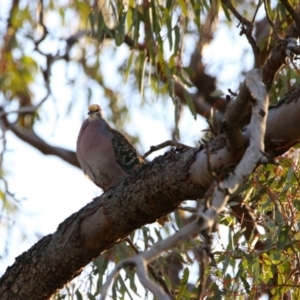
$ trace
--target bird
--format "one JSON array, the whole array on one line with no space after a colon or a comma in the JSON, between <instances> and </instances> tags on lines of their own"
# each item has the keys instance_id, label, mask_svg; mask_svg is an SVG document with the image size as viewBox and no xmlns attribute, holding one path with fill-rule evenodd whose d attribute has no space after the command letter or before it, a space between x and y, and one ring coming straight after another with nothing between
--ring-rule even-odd
<instances>
[{"instance_id":1,"label":"bird","mask_svg":"<svg viewBox=\"0 0 300 300\"><path fill-rule=\"evenodd\" d=\"M86 176L92 180L96 185L105 191L121 182L132 173L132 172L145 163L144 159L139 155L134 147L124 135L110 126L103 116L101 107L97 104L93 104L88 107L89 112L88 113L89 117L83 122L78 136L76 154L81 167Z\"/></svg>"},{"instance_id":2,"label":"bird","mask_svg":"<svg viewBox=\"0 0 300 300\"><path fill-rule=\"evenodd\" d=\"M134 147L128 139L120 132L112 128L107 122L103 116L102 110L100 106L96 104L93 104L88 107L88 118L84 121L78 134L76 152L79 163L85 175L93 182L104 191L105 191L117 185L140 167L146 163L144 159L139 155ZM160 225L162 225L169 220L168 215L157 220Z\"/></svg>"}]
</instances>

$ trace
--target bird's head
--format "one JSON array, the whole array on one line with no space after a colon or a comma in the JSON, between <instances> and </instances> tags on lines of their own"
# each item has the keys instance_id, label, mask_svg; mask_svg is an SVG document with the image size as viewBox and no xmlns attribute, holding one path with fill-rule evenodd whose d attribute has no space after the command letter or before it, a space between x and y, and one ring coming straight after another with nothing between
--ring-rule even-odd
<instances>
[{"instance_id":1,"label":"bird's head","mask_svg":"<svg viewBox=\"0 0 300 300\"><path fill-rule=\"evenodd\" d=\"M93 104L88 107L89 112L88 113L90 119L102 118L102 110L100 106L96 104Z\"/></svg>"}]
</instances>

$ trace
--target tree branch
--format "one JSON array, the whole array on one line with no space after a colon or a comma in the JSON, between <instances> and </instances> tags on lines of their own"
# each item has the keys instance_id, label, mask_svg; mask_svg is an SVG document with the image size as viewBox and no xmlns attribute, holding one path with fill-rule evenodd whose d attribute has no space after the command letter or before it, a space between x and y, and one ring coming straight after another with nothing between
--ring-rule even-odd
<instances>
[{"instance_id":1,"label":"tree branch","mask_svg":"<svg viewBox=\"0 0 300 300\"><path fill-rule=\"evenodd\" d=\"M222 3L228 7L228 8L233 14L240 22L241 26L241 30L240 35L245 34L246 37L248 41L251 46L253 52L255 64L254 65L255 68L261 68L260 52L259 48L253 36L252 37L253 24L255 16L254 16L253 21L251 22L246 19L241 15L240 14L233 5L231 1L232 0L222 0ZM259 1L258 7L261 3ZM257 10L256 9L255 15L256 15Z\"/></svg>"},{"instance_id":2,"label":"tree branch","mask_svg":"<svg viewBox=\"0 0 300 300\"><path fill-rule=\"evenodd\" d=\"M80 166L76 155L74 151L71 151L64 148L53 146L49 144L42 139L33 131L29 129L25 128L9 123L6 117L7 113L3 112L0 107L0 123L4 126L10 130L19 138L41 152L46 155L54 155L60 158L74 166L80 168Z\"/></svg>"},{"instance_id":3,"label":"tree branch","mask_svg":"<svg viewBox=\"0 0 300 300\"><path fill-rule=\"evenodd\" d=\"M161 241L153 246L148 250L142 253L131 258L125 260L119 263L108 277L105 283L102 288L101 293L100 299L105 299L110 285L115 276L119 273L121 269L127 266L136 266L137 270L137 274L140 280L144 287L152 291L155 296L159 299L168 300L172 300L168 294L164 292L162 288L149 279L146 273L146 265L155 259L162 253L178 245L178 243L208 228L211 228L216 220L217 216L215 210L210 210L201 218L193 221L189 224L184 227L173 235Z\"/></svg>"}]
</instances>

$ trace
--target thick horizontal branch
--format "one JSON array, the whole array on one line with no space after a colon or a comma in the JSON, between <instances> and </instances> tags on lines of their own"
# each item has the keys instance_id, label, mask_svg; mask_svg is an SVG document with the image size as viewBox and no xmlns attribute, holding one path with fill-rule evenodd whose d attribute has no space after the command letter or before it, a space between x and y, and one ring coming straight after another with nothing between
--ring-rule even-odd
<instances>
[{"instance_id":1,"label":"thick horizontal branch","mask_svg":"<svg viewBox=\"0 0 300 300\"><path fill-rule=\"evenodd\" d=\"M37 244L17 258L15 264L7 269L6 273L0 280L0 289L1 299L46 299L70 280L78 275L84 266L101 253L121 241L132 231L147 223L155 222L158 217L173 211L184 199L202 197L205 190L187 181L188 175L188 167L194 160L198 150L192 149L181 153L170 152L163 156L159 157L145 166L135 174L127 179L116 187L109 190L61 223L56 232L41 239ZM28 285L28 281L33 283Z\"/></svg>"}]
</instances>

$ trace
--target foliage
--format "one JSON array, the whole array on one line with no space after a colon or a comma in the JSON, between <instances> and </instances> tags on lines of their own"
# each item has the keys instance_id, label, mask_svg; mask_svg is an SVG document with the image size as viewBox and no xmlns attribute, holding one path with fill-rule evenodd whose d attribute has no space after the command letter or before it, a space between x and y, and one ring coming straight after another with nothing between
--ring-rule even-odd
<instances>
[{"instance_id":1,"label":"foliage","mask_svg":"<svg viewBox=\"0 0 300 300\"><path fill-rule=\"evenodd\" d=\"M256 299L262 290L270 290L272 298L279 299L286 291L290 291L291 299L298 299L300 290L296 270L299 263L299 237L298 230L300 215L298 202L299 196L299 165L298 161L299 149L294 149L278 160L279 165L270 165L258 168L249 180L250 186L244 193L246 199L256 217L255 221L260 227L260 234L256 236L252 235L250 240L246 241L241 230L241 225L237 224L234 217L229 210L225 213L221 222L228 227L227 243L218 245L221 251L216 251L216 259L219 266L210 270L216 280L213 289L216 294L221 295L226 299L242 299L247 295L251 295L251 299ZM264 248L257 250L253 248L256 238L264 242Z\"/></svg>"},{"instance_id":2,"label":"foliage","mask_svg":"<svg viewBox=\"0 0 300 300\"><path fill-rule=\"evenodd\" d=\"M72 112L78 103L89 104L101 94L105 99L110 121L122 129L129 117L131 93L139 91L141 98L139 105L158 99L165 102L172 101L174 108L174 123L170 135L175 138L179 136L178 126L184 105L189 108L191 118L198 115L193 99L194 91L199 88L196 75L200 68L203 82L214 76L218 81L219 69L209 75L202 70L210 68L201 61L200 66L186 63L194 54L194 50L197 46L202 57L205 45L209 45L217 32L214 26L228 30L238 22L224 1L172 1L102 1L91 3L84 1L58 1L51 0L42 2L16 1L7 18L7 23L1 23L1 31L4 38L1 44L0 75L0 91L1 107L7 111L18 108L16 121L19 126L34 131L39 125L39 110L50 97L55 98L50 87L52 69L61 61L74 70L73 75L66 72L67 84L73 92L68 103L68 113ZM243 223L238 222L232 210L233 202L220 218L223 238L215 236L214 252L216 263L208 265L206 270L202 270L195 248L203 245L201 237L188 241L160 257L153 265L155 273L162 277L172 292L175 299L196 299L203 271L207 276L206 297L213 299L244 299L247 294L250 299L255 299L267 292L272 299L278 299L288 291L291 299L300 299L299 274L299 239L300 199L298 149L294 147L284 156L278 158L277 165L259 166L240 191L255 217L260 230L258 235L253 234L249 240L245 239ZM194 203L187 202L182 209L173 214L171 224L160 230L157 225L141 228L130 235L133 245L123 242L95 259L80 277L66 286L52 299L96 299L109 272L115 264L138 251L143 251L180 228L194 216L190 208ZM146 291L142 291L133 269L128 268L116 278L110 292L113 299L132 299L152 297ZM299 73L295 61L291 68L284 68L277 74L269 96L274 103L299 82ZM284 35L292 21L283 4L274 5L269 1L265 1L271 20L276 21L278 33ZM2 152L0 180L0 200L4 209L15 211L15 206L6 184ZM257 3L253 1L236 1L236 9L249 20L266 17L262 5L259 11L260 17L256 16ZM206 88L198 94L213 98L212 107L201 116L213 119L218 98L222 95L214 84L206 84ZM270 33L258 42L261 52L270 50L276 42ZM236 86L245 70L242 64L233 72L226 71L232 85ZM116 77L115 83L106 77L107 69L101 66L113 60ZM35 95L42 85L46 97L38 99ZM230 62L219 62L219 67L231 68ZM256 240L263 242L263 248L255 249ZM55 52L46 48L55 40ZM122 88L125 82L130 91L125 94ZM21 110L38 106L38 110ZM290 1L295 7L298 2Z\"/></svg>"}]
</instances>

